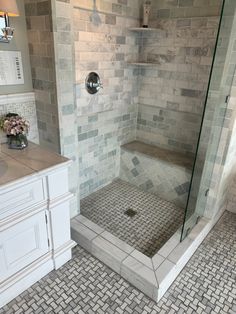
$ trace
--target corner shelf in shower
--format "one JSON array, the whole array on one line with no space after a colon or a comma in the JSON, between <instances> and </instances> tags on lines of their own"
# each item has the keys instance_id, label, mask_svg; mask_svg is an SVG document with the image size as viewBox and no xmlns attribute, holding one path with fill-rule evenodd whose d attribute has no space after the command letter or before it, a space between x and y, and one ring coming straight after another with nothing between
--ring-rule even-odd
<instances>
[{"instance_id":1,"label":"corner shelf in shower","mask_svg":"<svg viewBox=\"0 0 236 314\"><path fill-rule=\"evenodd\" d=\"M126 64L133 66L137 66L150 67L159 65L157 63L145 62L129 62Z\"/></svg>"},{"instance_id":2,"label":"corner shelf in shower","mask_svg":"<svg viewBox=\"0 0 236 314\"><path fill-rule=\"evenodd\" d=\"M161 29L155 28L147 28L139 27L135 27L133 28L129 28L129 31L138 32L158 32L162 34L166 32L165 31Z\"/></svg>"},{"instance_id":3,"label":"corner shelf in shower","mask_svg":"<svg viewBox=\"0 0 236 314\"><path fill-rule=\"evenodd\" d=\"M141 33L147 33L149 32L162 34L167 33L163 30L158 28L149 28L139 27L135 27L133 28L129 28L129 31ZM133 62L128 62L128 65L134 66L147 67L151 67L159 65L158 63L149 62L145 61L137 61Z\"/></svg>"}]
</instances>

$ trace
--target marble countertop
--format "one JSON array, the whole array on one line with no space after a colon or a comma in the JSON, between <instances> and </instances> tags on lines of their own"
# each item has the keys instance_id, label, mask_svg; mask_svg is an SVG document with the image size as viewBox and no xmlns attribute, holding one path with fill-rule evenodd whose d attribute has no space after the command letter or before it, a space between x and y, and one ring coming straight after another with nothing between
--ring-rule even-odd
<instances>
[{"instance_id":1,"label":"marble countertop","mask_svg":"<svg viewBox=\"0 0 236 314\"><path fill-rule=\"evenodd\" d=\"M8 148L7 144L0 144L0 186L4 185L9 184L17 180L23 179L25 177L36 174L47 169L52 168L59 165L63 163L69 163L70 160L60 155L45 149L36 144L29 142L29 146L22 150L16 150Z\"/></svg>"}]
</instances>

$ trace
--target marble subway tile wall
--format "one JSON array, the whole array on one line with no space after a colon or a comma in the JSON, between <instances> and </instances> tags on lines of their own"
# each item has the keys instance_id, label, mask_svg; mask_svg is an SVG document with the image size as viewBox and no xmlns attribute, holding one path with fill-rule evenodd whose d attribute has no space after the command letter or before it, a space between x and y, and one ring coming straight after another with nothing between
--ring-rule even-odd
<instances>
[{"instance_id":1,"label":"marble subway tile wall","mask_svg":"<svg viewBox=\"0 0 236 314\"><path fill-rule=\"evenodd\" d=\"M76 93L79 154L79 169L80 191L81 199L110 182L119 175L120 151L120 145L135 139L136 133L138 91L137 87L138 71L127 66L127 62L131 56L136 58L139 52L139 48L136 43L136 37L127 29L140 25L139 12L140 2L131 0L91 1L74 0L74 26L76 81ZM97 95L89 95L85 89L85 80L88 73L93 71L97 72L100 76L104 86Z\"/></svg>"},{"instance_id":2,"label":"marble subway tile wall","mask_svg":"<svg viewBox=\"0 0 236 314\"><path fill-rule=\"evenodd\" d=\"M59 152L60 150L59 127L58 117L57 98L55 73L54 50L52 22L52 14L51 1L47 0L25 0L25 8L27 27L31 68L33 84L33 88L35 93L37 117L39 133L40 144L54 151Z\"/></svg>"},{"instance_id":3,"label":"marble subway tile wall","mask_svg":"<svg viewBox=\"0 0 236 314\"><path fill-rule=\"evenodd\" d=\"M75 81L74 56L73 17L72 19L73 8L72 1L50 0L25 0L25 7L27 23L30 56L33 85L36 97L36 104L38 123L40 144L54 151L58 152L72 160L69 170L69 183L70 191L75 196L70 202L70 212L72 217L79 213L78 164L77 119L75 101Z\"/></svg>"},{"instance_id":4,"label":"marble subway tile wall","mask_svg":"<svg viewBox=\"0 0 236 314\"><path fill-rule=\"evenodd\" d=\"M69 185L70 191L74 196L70 202L70 213L72 218L80 212L79 191L78 149L77 132L77 120L75 94L75 72L74 49L73 15L73 1L51 0L54 50L55 74L57 107L58 109L59 129L60 141L60 153L64 156L68 157L72 162L69 168Z\"/></svg>"},{"instance_id":5,"label":"marble subway tile wall","mask_svg":"<svg viewBox=\"0 0 236 314\"><path fill-rule=\"evenodd\" d=\"M165 31L164 36L154 32L148 33L139 38L140 46L140 61L155 63L153 67L148 67L140 69L138 122L137 129L137 139L172 150L190 153L195 153L206 92L216 39L221 5L222 1L216 0L209 1L187 0L164 0L160 1L152 1L151 19L150 26Z\"/></svg>"}]
</instances>

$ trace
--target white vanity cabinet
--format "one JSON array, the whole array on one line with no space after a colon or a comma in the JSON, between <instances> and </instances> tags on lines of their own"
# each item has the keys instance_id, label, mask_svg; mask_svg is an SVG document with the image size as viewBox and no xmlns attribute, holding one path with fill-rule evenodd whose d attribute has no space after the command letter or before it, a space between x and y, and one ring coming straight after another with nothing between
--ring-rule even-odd
<instances>
[{"instance_id":1,"label":"white vanity cabinet","mask_svg":"<svg viewBox=\"0 0 236 314\"><path fill-rule=\"evenodd\" d=\"M55 154L47 152L48 155L40 155L41 148L33 144L32 149L36 150L31 154L31 149L21 153L4 151L0 156L0 174L4 173L0 178L0 287L0 307L6 304L34 283L51 271L60 267L71 258L71 250L75 243L71 240L70 233L70 220L69 205L70 201L73 196L69 191L68 184L68 168L71 162L65 158ZM48 162L42 161L39 166L38 158L43 158L49 158ZM31 158L28 164L27 158ZM26 175L22 174L23 169Z\"/></svg>"},{"instance_id":2,"label":"white vanity cabinet","mask_svg":"<svg viewBox=\"0 0 236 314\"><path fill-rule=\"evenodd\" d=\"M44 212L40 212L36 214L24 220L23 220L1 232L0 245L0 281L3 282L11 276L15 274L22 269L49 252L48 242L47 227L45 220L45 216Z\"/></svg>"}]
</instances>

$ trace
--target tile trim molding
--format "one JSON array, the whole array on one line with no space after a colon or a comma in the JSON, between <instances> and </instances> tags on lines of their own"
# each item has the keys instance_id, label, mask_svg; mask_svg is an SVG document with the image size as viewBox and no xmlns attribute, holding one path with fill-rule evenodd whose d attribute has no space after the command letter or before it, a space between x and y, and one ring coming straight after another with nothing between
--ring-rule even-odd
<instances>
[{"instance_id":1,"label":"tile trim molding","mask_svg":"<svg viewBox=\"0 0 236 314\"><path fill-rule=\"evenodd\" d=\"M25 93L21 93L11 94L0 95L0 105L6 105L13 102L19 103L20 102L35 101L35 96L34 92L29 92Z\"/></svg>"},{"instance_id":2,"label":"tile trim molding","mask_svg":"<svg viewBox=\"0 0 236 314\"><path fill-rule=\"evenodd\" d=\"M152 299L157 302L160 300L186 264L210 231L222 215L225 209L221 209L218 213L212 220L203 217L186 238L179 243L180 235L179 229L154 256L150 258L103 229L82 215L77 216L71 220L71 229L72 239L89 252L119 274L125 279Z\"/></svg>"}]
</instances>

